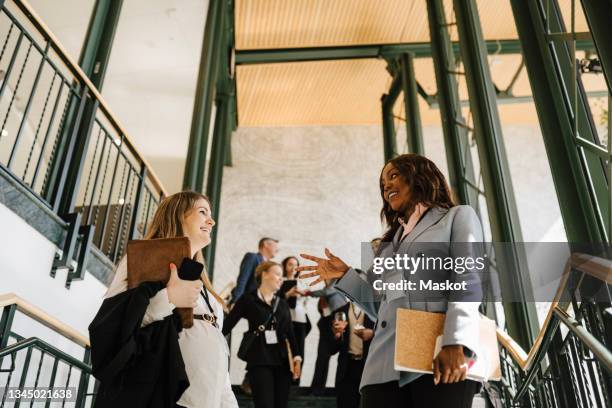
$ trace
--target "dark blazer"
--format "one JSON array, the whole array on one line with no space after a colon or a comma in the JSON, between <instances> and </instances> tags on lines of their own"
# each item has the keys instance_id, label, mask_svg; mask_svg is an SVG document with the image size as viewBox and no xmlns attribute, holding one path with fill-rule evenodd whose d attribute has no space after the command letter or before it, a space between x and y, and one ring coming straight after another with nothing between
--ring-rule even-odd
<instances>
[{"instance_id":1,"label":"dark blazer","mask_svg":"<svg viewBox=\"0 0 612 408\"><path fill-rule=\"evenodd\" d=\"M258 286L255 277L255 271L258 265L264 261L263 256L259 253L252 253L250 252L245 254L241 262L239 274L236 282L236 286L232 291L232 299L231 303L236 303L239 298L245 293L249 293L256 290Z\"/></svg>"},{"instance_id":2,"label":"dark blazer","mask_svg":"<svg viewBox=\"0 0 612 408\"><path fill-rule=\"evenodd\" d=\"M345 377L348 371L349 353L348 354L349 344L349 328L347 325L347 329L341 339L335 339L335 350L331 350L335 353L337 350L339 353L338 358L338 362L335 381L336 381L336 387L341 380ZM363 327L374 330L375 322L371 320L365 312L361 312L364 313L364 318ZM371 340L363 342L363 360L366 360ZM348 316L350 303L339 309L338 312L343 312Z\"/></svg>"},{"instance_id":3,"label":"dark blazer","mask_svg":"<svg viewBox=\"0 0 612 408\"><path fill-rule=\"evenodd\" d=\"M145 282L138 286L105 300L89 327L91 346L92 371L95 378L99 380L100 384L94 406L98 408L109 407L113 408L134 407L173 408L189 384L178 342L178 334L181 330L180 316L175 313L160 321L156 321L142 328L140 326L151 297L155 295L164 285L160 282Z\"/></svg>"},{"instance_id":4,"label":"dark blazer","mask_svg":"<svg viewBox=\"0 0 612 408\"><path fill-rule=\"evenodd\" d=\"M266 344L265 337L263 333L254 341L247 354L247 368L254 366L277 366L286 364L288 357L285 339L289 340L292 353L295 356L301 355L294 336L290 312L286 301L280 297L275 316L275 327L278 344ZM261 325L265 323L272 312L272 306L267 304L258 297L256 290L245 294L240 298L224 320L222 331L224 335L229 334L240 319L245 318L248 322L248 331L254 331ZM270 323L265 329L271 329Z\"/></svg>"}]
</instances>

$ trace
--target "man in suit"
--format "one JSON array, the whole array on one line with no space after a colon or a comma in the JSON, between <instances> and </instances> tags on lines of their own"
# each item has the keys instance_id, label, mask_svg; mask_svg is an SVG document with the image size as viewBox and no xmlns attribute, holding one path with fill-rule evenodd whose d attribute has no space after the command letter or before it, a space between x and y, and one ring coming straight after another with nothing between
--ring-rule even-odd
<instances>
[{"instance_id":1,"label":"man in suit","mask_svg":"<svg viewBox=\"0 0 612 408\"><path fill-rule=\"evenodd\" d=\"M348 303L335 313L342 312L346 317L345 321L334 320L332 328L336 342L336 347L339 352L335 383L337 403L337 408L354 408L359 407L360 403L359 387L371 340L374 336L374 323L355 303Z\"/></svg>"},{"instance_id":2,"label":"man in suit","mask_svg":"<svg viewBox=\"0 0 612 408\"><path fill-rule=\"evenodd\" d=\"M259 239L258 249L258 253L249 252L244 255L240 265L240 271L236 282L236 286L232 291L232 299L230 303L233 305L244 293L248 293L257 290L257 283L255 277L255 270L259 264L265 261L273 259L278 251L278 240L267 237Z\"/></svg>"}]
</instances>

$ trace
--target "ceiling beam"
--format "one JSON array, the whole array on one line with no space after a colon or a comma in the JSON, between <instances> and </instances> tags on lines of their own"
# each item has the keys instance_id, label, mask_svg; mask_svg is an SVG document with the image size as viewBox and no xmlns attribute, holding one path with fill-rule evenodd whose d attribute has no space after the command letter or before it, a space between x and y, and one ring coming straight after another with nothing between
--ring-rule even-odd
<instances>
[{"instance_id":1,"label":"ceiling beam","mask_svg":"<svg viewBox=\"0 0 612 408\"><path fill-rule=\"evenodd\" d=\"M394 58L406 52L413 53L415 58L422 58L431 57L431 47L429 42L421 42L419 43L385 44L379 45L366 45L323 47L291 48L236 50L236 65L265 64L289 62L299 62L331 60L374 58ZM519 40L491 40L486 42L488 54L521 54L521 46ZM589 40L576 41L576 50L594 50L594 44ZM455 55L459 56L459 42L452 42Z\"/></svg>"}]
</instances>

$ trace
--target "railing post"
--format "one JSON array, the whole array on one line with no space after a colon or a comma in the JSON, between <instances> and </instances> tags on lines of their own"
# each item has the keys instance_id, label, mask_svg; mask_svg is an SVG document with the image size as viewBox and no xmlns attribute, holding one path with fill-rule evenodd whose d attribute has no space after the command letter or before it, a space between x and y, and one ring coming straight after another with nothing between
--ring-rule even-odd
<instances>
[{"instance_id":1,"label":"railing post","mask_svg":"<svg viewBox=\"0 0 612 408\"><path fill-rule=\"evenodd\" d=\"M461 112L461 103L459 97L457 83L454 76L451 72L455 70L455 64L453 48L447 28L443 0L428 0L427 4L432 56L437 88L437 94L444 138L450 185L460 203L469 205L478 211L478 192L469 186L468 180L476 186L472 161L469 149L469 139L466 125Z\"/></svg>"},{"instance_id":2,"label":"railing post","mask_svg":"<svg viewBox=\"0 0 612 408\"><path fill-rule=\"evenodd\" d=\"M0 321L0 350L7 346L10 335L11 328L15 313L17 309L17 305L13 304L4 307Z\"/></svg>"},{"instance_id":3,"label":"railing post","mask_svg":"<svg viewBox=\"0 0 612 408\"><path fill-rule=\"evenodd\" d=\"M402 88L404 97L408 152L424 155L424 149L421 120L418 98L417 86L414 68L414 55L411 53L404 53L400 58L400 65L402 81Z\"/></svg>"},{"instance_id":4,"label":"railing post","mask_svg":"<svg viewBox=\"0 0 612 408\"><path fill-rule=\"evenodd\" d=\"M474 132L477 143L481 171L485 188L487 207L493 240L497 242L522 243L522 237L512 184L504 145L495 92L488 64L487 54L475 0L453 0L455 17L459 35L460 48L467 84L472 115L474 119ZM496 252L496 260L503 261L499 273L508 331L525 349L530 347L538 331L538 321L534 303L530 301L533 297L527 262L519 247L509 251ZM520 293L524 302L517 302L512 300L510 293Z\"/></svg>"},{"instance_id":5,"label":"railing post","mask_svg":"<svg viewBox=\"0 0 612 408\"><path fill-rule=\"evenodd\" d=\"M219 62L219 52L222 40L223 22L223 0L209 0L208 8L201 53L191 126L189 142L183 180L183 189L189 189L199 192L203 191L203 185L208 143L208 138L213 100L213 95Z\"/></svg>"},{"instance_id":6,"label":"railing post","mask_svg":"<svg viewBox=\"0 0 612 408\"><path fill-rule=\"evenodd\" d=\"M68 161L64 188L61 197L59 197L59 205L57 209L59 215L63 216L72 212L75 206L80 186L80 182L83 171L92 131L94 125L98 102L97 100L89 99L85 101L85 108L81 120L75 123L75 126L78 130L73 141L74 145L74 149Z\"/></svg>"},{"instance_id":7,"label":"railing post","mask_svg":"<svg viewBox=\"0 0 612 408\"><path fill-rule=\"evenodd\" d=\"M137 186L136 197L135 195L133 214L131 219L129 232L128 237L132 240L136 239L138 214L142 206L142 201L144 193L145 183L147 175L147 169L145 165L141 163L141 168Z\"/></svg>"},{"instance_id":8,"label":"railing post","mask_svg":"<svg viewBox=\"0 0 612 408\"><path fill-rule=\"evenodd\" d=\"M89 89L82 84L77 105L74 95L71 96L67 102L69 105L68 112L59 134L58 149L55 156L51 159L49 179L46 184L45 196L55 212L59 213L69 170L69 164L73 156L76 145L77 135L89 95Z\"/></svg>"},{"instance_id":9,"label":"railing post","mask_svg":"<svg viewBox=\"0 0 612 408\"><path fill-rule=\"evenodd\" d=\"M88 384L89 386L89 379L90 375L82 370L80 376L75 405L77 408L81 408L85 406ZM88 346L85 349L83 361L86 364L91 364L91 350Z\"/></svg>"}]
</instances>

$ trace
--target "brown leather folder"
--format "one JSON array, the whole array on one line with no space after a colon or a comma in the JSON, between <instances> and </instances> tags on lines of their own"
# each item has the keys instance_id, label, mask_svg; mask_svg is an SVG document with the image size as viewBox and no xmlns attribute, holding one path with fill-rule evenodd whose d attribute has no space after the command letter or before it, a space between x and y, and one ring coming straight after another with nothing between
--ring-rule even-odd
<instances>
[{"instance_id":1,"label":"brown leather folder","mask_svg":"<svg viewBox=\"0 0 612 408\"><path fill-rule=\"evenodd\" d=\"M182 262L185 257L191 258L190 252L191 250L189 238L185 237L171 238L129 241L127 245L127 268L128 288L133 288L146 281L162 281L165 285L170 277L169 263L173 263L179 268ZM193 326L193 308L176 308L181 318L183 328L188 328Z\"/></svg>"}]
</instances>

